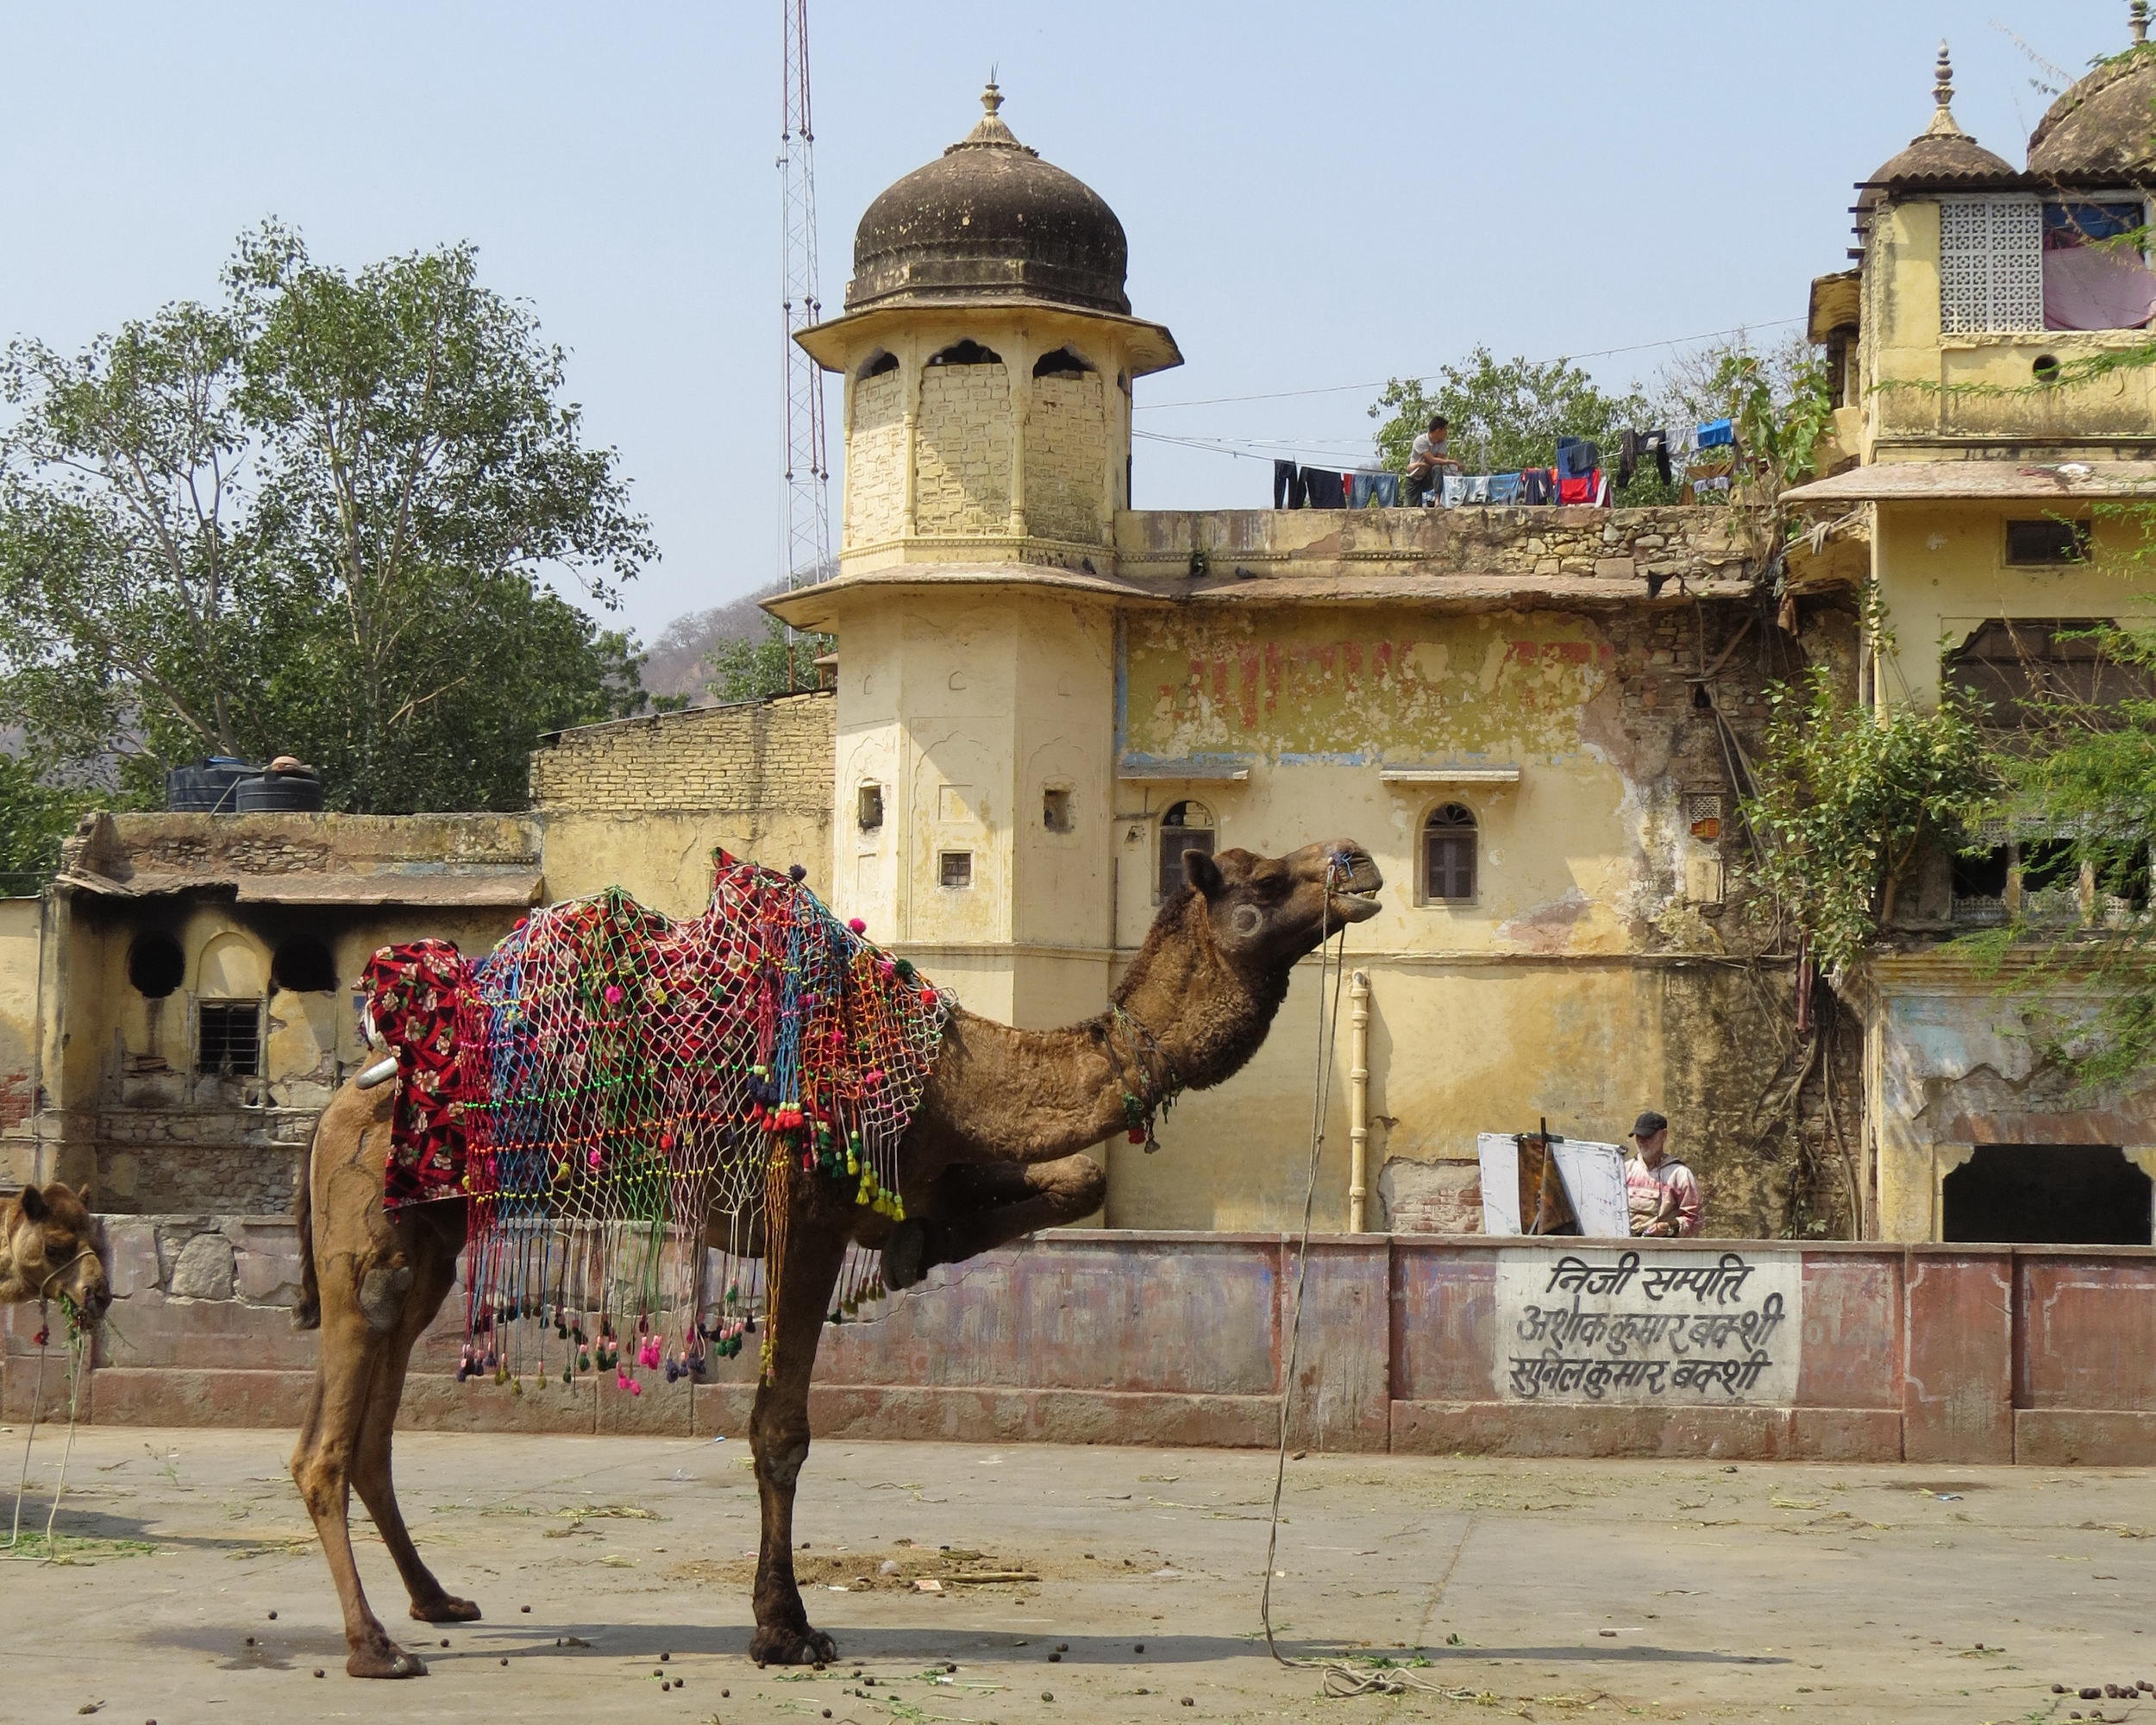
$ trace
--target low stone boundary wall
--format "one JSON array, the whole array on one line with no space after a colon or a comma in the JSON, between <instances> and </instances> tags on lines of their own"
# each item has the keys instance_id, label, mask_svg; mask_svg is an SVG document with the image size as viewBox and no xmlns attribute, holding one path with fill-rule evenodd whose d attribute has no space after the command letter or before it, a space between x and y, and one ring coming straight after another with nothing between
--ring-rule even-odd
<instances>
[{"instance_id":1,"label":"low stone boundary wall","mask_svg":"<svg viewBox=\"0 0 2156 1725\"><path fill-rule=\"evenodd\" d=\"M1341 1451L2106 1465L2156 1465L2156 1249L1692 1242L1521 1242L1460 1237L1331 1235L1311 1243L1291 1438L1298 1446ZM1297 1274L1294 1245L1270 1235L1063 1230L952 1268L824 1335L812 1411L821 1436L1239 1446L1272 1443ZM311 1384L317 1338L291 1329L298 1255L289 1218L112 1218L116 1306L81 1397L82 1415L97 1423L295 1426ZM453 1379L462 1314L454 1295L416 1359L404 1423L433 1429L739 1433L754 1390L754 1354L718 1364L706 1383L651 1382L634 1398L590 1375L573 1386L526 1377L523 1390ZM37 1312L6 1310L0 1417L29 1414ZM57 1407L58 1358L46 1361L45 1412Z\"/></svg>"}]
</instances>

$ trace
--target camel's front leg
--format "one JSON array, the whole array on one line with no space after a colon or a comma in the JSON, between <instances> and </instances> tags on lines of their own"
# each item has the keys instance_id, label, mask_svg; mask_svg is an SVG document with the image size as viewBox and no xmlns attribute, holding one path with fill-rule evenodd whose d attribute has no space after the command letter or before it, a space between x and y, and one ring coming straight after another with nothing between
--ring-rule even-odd
<instances>
[{"instance_id":1,"label":"camel's front leg","mask_svg":"<svg viewBox=\"0 0 2156 1725\"><path fill-rule=\"evenodd\" d=\"M936 1264L961 1262L1041 1228L1070 1224L1100 1209L1107 1183L1104 1170L1088 1156L1075 1155L1032 1164L962 1164L947 1169L938 1182L930 1216L909 1219L894 1228L883 1251L882 1272L886 1286L896 1289L914 1285Z\"/></svg>"},{"instance_id":2,"label":"camel's front leg","mask_svg":"<svg viewBox=\"0 0 2156 1725\"><path fill-rule=\"evenodd\" d=\"M412 1619L430 1623L473 1622L482 1616L476 1603L448 1594L423 1561L404 1520L394 1489L392 1464L393 1430L413 1347L436 1315L454 1283L466 1227L462 1205L429 1206L414 1220L410 1235L414 1279L396 1328L386 1339L374 1391L365 1410L351 1466L351 1479L407 1587Z\"/></svg>"},{"instance_id":3,"label":"camel's front leg","mask_svg":"<svg viewBox=\"0 0 2156 1725\"><path fill-rule=\"evenodd\" d=\"M761 1509L761 1536L754 1602L756 1626L749 1651L758 1663L824 1665L838 1658L831 1639L810 1626L797 1585L793 1562L793 1515L797 1481L810 1447L808 1396L814 1361L846 1244L843 1227L818 1226L808 1217L793 1218L783 1246L779 1279L768 1320L773 1349L770 1372L759 1387L751 1414L749 1435Z\"/></svg>"}]
</instances>

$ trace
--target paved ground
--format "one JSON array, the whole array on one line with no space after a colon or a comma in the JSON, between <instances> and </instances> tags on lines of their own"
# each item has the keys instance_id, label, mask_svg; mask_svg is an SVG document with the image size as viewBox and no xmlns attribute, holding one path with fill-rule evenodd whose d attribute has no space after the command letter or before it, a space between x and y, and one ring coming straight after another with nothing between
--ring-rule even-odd
<instances>
[{"instance_id":1,"label":"paved ground","mask_svg":"<svg viewBox=\"0 0 2156 1725\"><path fill-rule=\"evenodd\" d=\"M289 1433L99 1428L77 1437L58 1563L0 1563L0 1719L50 1722L82 1713L166 1725L304 1719L962 1722L1586 1718L1992 1722L2156 1717L2156 1699L2085 1701L2050 1688L2156 1680L2156 1472L1313 1458L1290 1464L1274 1602L1283 1650L1368 1661L1388 1654L1447 1693L1325 1700L1317 1672L1275 1667L1256 1634L1273 1461L1253 1453L906 1444L820 1445L805 1477L800 1539L812 1615L837 1637L847 1662L826 1673L760 1672L744 1659L755 1504L742 1442L407 1434L398 1444L407 1512L445 1583L479 1599L487 1621L445 1631L406 1623L433 1673L400 1684L348 1680L332 1590L283 1465ZM377 1606L398 1634L404 1597L371 1533L360 1553ZM46 1428L34 1452L28 1519L41 1527L60 1434ZM16 1473L23 1433L0 1428L0 1465ZM1010 1583L951 1578L996 1572L1038 1578Z\"/></svg>"}]
</instances>

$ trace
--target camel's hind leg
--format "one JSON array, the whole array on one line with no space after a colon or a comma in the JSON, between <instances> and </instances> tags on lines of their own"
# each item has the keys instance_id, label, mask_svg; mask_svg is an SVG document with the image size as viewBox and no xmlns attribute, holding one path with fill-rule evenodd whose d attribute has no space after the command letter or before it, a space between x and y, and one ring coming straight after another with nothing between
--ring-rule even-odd
<instances>
[{"instance_id":1,"label":"camel's hind leg","mask_svg":"<svg viewBox=\"0 0 2156 1725\"><path fill-rule=\"evenodd\" d=\"M1106 1175L1100 1164L1086 1155L1076 1155L1031 1164L960 1164L946 1170L938 1180L929 1216L909 1219L893 1229L882 1253L885 1285L895 1289L914 1285L936 1264L961 1262L1038 1229L1072 1223L1099 1210L1105 1196Z\"/></svg>"},{"instance_id":2,"label":"camel's hind leg","mask_svg":"<svg viewBox=\"0 0 2156 1725\"><path fill-rule=\"evenodd\" d=\"M448 1594L422 1559L405 1525L395 1493L392 1471L392 1435L411 1352L454 1283L463 1222L462 1205L438 1207L455 1213L454 1222L423 1214L415 1219L411 1239L414 1279L397 1327L386 1339L374 1389L367 1402L351 1466L351 1480L395 1564L410 1595L410 1615L417 1621L431 1623L477 1621L482 1614L476 1603Z\"/></svg>"},{"instance_id":3,"label":"camel's hind leg","mask_svg":"<svg viewBox=\"0 0 2156 1725\"><path fill-rule=\"evenodd\" d=\"M779 1282L768 1320L773 1345L771 1376L759 1386L750 1420L750 1438L761 1509L761 1536L754 1602L756 1626L749 1651L758 1663L824 1664L838 1658L832 1639L810 1626L799 1594L793 1565L793 1514L798 1477L810 1449L808 1395L814 1360L847 1242L843 1229L795 1218L784 1246Z\"/></svg>"}]
</instances>

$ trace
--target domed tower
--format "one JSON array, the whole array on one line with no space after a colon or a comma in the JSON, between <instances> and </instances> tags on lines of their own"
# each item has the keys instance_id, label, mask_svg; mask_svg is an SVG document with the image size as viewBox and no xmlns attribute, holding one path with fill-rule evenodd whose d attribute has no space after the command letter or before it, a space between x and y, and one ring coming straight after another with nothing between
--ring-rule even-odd
<instances>
[{"instance_id":1,"label":"domed tower","mask_svg":"<svg viewBox=\"0 0 2156 1725\"><path fill-rule=\"evenodd\" d=\"M2056 186L2140 185L2156 169L2156 117L2150 104L2156 100L2156 50L2147 42L2148 0L2134 0L2129 9L2130 44L2125 52L2103 61L2058 97L2029 138L2028 172L2041 180Z\"/></svg>"},{"instance_id":2,"label":"domed tower","mask_svg":"<svg viewBox=\"0 0 2156 1725\"><path fill-rule=\"evenodd\" d=\"M858 227L843 317L800 332L801 346L844 380L845 487L840 558L848 570L909 561L1019 561L1102 568L1112 553L1114 511L1127 506L1131 380L1181 362L1167 329L1131 317L1125 285L1128 247L1120 222L1098 194L1018 141L999 116L1003 97L991 81L978 125L938 159L898 180L871 204Z\"/></svg>"}]
</instances>

